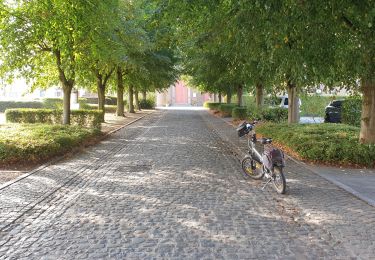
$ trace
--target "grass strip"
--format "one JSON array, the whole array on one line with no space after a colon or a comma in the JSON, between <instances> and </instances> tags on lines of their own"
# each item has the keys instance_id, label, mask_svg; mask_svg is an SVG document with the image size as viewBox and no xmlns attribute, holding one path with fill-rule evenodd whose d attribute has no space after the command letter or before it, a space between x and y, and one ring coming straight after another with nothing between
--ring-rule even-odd
<instances>
[{"instance_id":1,"label":"grass strip","mask_svg":"<svg viewBox=\"0 0 375 260\"><path fill-rule=\"evenodd\" d=\"M99 130L85 128L77 126L37 124L8 124L0 126L0 165L7 165L19 163L24 164L26 163L31 164L38 163L53 157L64 154L77 148L86 143L91 139L100 135L101 134Z\"/></svg>"},{"instance_id":2,"label":"grass strip","mask_svg":"<svg viewBox=\"0 0 375 260\"><path fill-rule=\"evenodd\" d=\"M353 126L341 124L295 124L289 125L285 123L278 124L274 123L265 123L257 127L257 132L264 136L270 137L286 149L295 152L301 158L305 160L325 163L337 165L347 165L356 166L375 167L375 145L367 145L359 143L359 134L360 128Z\"/></svg>"}]
</instances>

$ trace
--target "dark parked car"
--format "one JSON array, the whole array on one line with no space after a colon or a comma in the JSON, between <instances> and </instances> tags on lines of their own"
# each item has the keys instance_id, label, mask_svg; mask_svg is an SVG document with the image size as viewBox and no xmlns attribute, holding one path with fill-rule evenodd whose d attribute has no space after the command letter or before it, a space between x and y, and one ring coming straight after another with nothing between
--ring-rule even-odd
<instances>
[{"instance_id":1,"label":"dark parked car","mask_svg":"<svg viewBox=\"0 0 375 260\"><path fill-rule=\"evenodd\" d=\"M341 123L341 111L342 105L344 100L332 100L325 109L325 116L324 120L325 122L334 123Z\"/></svg>"}]
</instances>

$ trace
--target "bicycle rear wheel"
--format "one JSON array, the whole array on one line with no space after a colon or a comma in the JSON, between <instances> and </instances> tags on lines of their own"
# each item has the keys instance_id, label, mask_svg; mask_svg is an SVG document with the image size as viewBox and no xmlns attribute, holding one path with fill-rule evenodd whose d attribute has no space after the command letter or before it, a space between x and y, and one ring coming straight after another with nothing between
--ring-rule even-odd
<instances>
[{"instance_id":1,"label":"bicycle rear wheel","mask_svg":"<svg viewBox=\"0 0 375 260\"><path fill-rule=\"evenodd\" d=\"M285 194L286 188L286 182L285 177L283 173L283 168L279 166L274 166L274 168L272 176L272 182L275 189L279 194Z\"/></svg>"},{"instance_id":2,"label":"bicycle rear wheel","mask_svg":"<svg viewBox=\"0 0 375 260\"><path fill-rule=\"evenodd\" d=\"M253 160L251 156L246 156L242 161L242 168L245 174L250 177L257 180L262 178L263 176L262 164L258 162L255 160Z\"/></svg>"}]
</instances>

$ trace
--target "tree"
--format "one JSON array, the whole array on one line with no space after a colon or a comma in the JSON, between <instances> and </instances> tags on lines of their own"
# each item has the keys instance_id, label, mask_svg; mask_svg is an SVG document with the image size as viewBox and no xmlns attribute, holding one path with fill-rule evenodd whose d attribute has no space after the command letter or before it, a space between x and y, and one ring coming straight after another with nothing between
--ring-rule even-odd
<instances>
[{"instance_id":1,"label":"tree","mask_svg":"<svg viewBox=\"0 0 375 260\"><path fill-rule=\"evenodd\" d=\"M119 116L124 116L124 89L123 76L123 72L121 67L119 66L118 65L116 70L117 80L116 90L117 94L117 104L116 115Z\"/></svg>"},{"instance_id":2,"label":"tree","mask_svg":"<svg viewBox=\"0 0 375 260\"><path fill-rule=\"evenodd\" d=\"M95 20L95 23L90 25L94 28L87 36L86 46L84 54L84 63L80 70L81 82L91 85L91 81L95 81L98 95L98 109L103 111L102 121L104 121L105 105L105 96L110 79L116 70L116 68L121 61L123 54L126 50L125 45L120 35L124 33L121 29L124 9L124 6L120 4L118 0L101 1L96 7L97 11L106 19L104 23L94 17L90 20Z\"/></svg>"},{"instance_id":3,"label":"tree","mask_svg":"<svg viewBox=\"0 0 375 260\"><path fill-rule=\"evenodd\" d=\"M361 120L360 143L375 144L375 48L374 44L375 40L375 12L374 1L370 0L356 1L340 1L336 0L323 3L317 7L326 20L320 22L328 25L331 33L335 38L332 42L335 56L334 65L331 70L335 73L330 77L336 79L336 82L340 82L348 88L361 91L363 95L362 111Z\"/></svg>"},{"instance_id":4,"label":"tree","mask_svg":"<svg viewBox=\"0 0 375 260\"><path fill-rule=\"evenodd\" d=\"M63 120L63 124L70 124L70 98L71 92L76 82L76 74L82 60L82 55L89 32L93 29L91 25L96 23L91 19L97 16L96 4L100 4L100 0L94 0L88 5L87 1L79 0L41 0L39 1L14 1L8 2L2 1L0 7L1 16L0 27L0 51L2 59L1 68L3 75L7 74L12 77L18 74L32 81L37 82L43 78L49 81L45 84L52 85L59 81L64 92ZM44 75L57 75L56 79L52 79Z\"/></svg>"}]
</instances>

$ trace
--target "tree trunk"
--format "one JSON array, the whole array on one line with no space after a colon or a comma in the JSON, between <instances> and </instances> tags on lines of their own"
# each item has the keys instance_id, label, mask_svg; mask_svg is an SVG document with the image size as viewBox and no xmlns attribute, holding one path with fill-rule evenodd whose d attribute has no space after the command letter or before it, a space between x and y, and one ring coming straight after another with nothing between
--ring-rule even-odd
<instances>
[{"instance_id":1,"label":"tree trunk","mask_svg":"<svg viewBox=\"0 0 375 260\"><path fill-rule=\"evenodd\" d=\"M70 110L71 97L71 93L73 86L74 85L64 85L63 88L63 124L65 125L69 125L70 123L70 114L71 108Z\"/></svg>"},{"instance_id":2,"label":"tree trunk","mask_svg":"<svg viewBox=\"0 0 375 260\"><path fill-rule=\"evenodd\" d=\"M114 68L109 71L108 73L103 73L99 71L101 70L93 68L93 72L97 81L98 101L98 110L103 111L101 119L103 123L104 122L105 108L105 92L108 81L112 74L114 70Z\"/></svg>"},{"instance_id":3,"label":"tree trunk","mask_svg":"<svg viewBox=\"0 0 375 260\"><path fill-rule=\"evenodd\" d=\"M129 101L128 99L129 107L129 113L135 113L134 107L133 96L134 92L133 90L133 86L131 85L130 84L128 93L129 97Z\"/></svg>"},{"instance_id":4,"label":"tree trunk","mask_svg":"<svg viewBox=\"0 0 375 260\"><path fill-rule=\"evenodd\" d=\"M139 111L141 111L141 109L139 101L139 91L137 90L134 91L135 103L136 109Z\"/></svg>"},{"instance_id":5,"label":"tree trunk","mask_svg":"<svg viewBox=\"0 0 375 260\"><path fill-rule=\"evenodd\" d=\"M218 95L219 103L222 103L222 94L220 92Z\"/></svg>"},{"instance_id":6,"label":"tree trunk","mask_svg":"<svg viewBox=\"0 0 375 260\"><path fill-rule=\"evenodd\" d=\"M367 144L375 144L375 82L370 80L361 80L361 87L363 94L362 108L361 121L360 138L360 143Z\"/></svg>"},{"instance_id":7,"label":"tree trunk","mask_svg":"<svg viewBox=\"0 0 375 260\"><path fill-rule=\"evenodd\" d=\"M59 79L63 89L63 124L65 125L69 125L70 123L70 111L71 111L70 107L71 93L74 86L75 80L74 81L75 75L74 71L69 79L66 77L64 69L62 65L61 56L61 54L59 50L53 50L59 75Z\"/></svg>"},{"instance_id":8,"label":"tree trunk","mask_svg":"<svg viewBox=\"0 0 375 260\"><path fill-rule=\"evenodd\" d=\"M230 104L232 100L232 93L230 89L228 89L227 92L227 104Z\"/></svg>"},{"instance_id":9,"label":"tree trunk","mask_svg":"<svg viewBox=\"0 0 375 260\"><path fill-rule=\"evenodd\" d=\"M97 83L98 99L98 110L102 111L103 113L101 118L102 122L104 122L105 106L105 87L101 81L102 80L97 79Z\"/></svg>"},{"instance_id":10,"label":"tree trunk","mask_svg":"<svg viewBox=\"0 0 375 260\"><path fill-rule=\"evenodd\" d=\"M117 104L116 115L124 117L124 100L123 98L124 92L123 77L122 70L119 66L117 69Z\"/></svg>"},{"instance_id":11,"label":"tree trunk","mask_svg":"<svg viewBox=\"0 0 375 260\"><path fill-rule=\"evenodd\" d=\"M295 123L299 123L299 103L297 87L292 83L289 80L288 82L288 124Z\"/></svg>"},{"instance_id":12,"label":"tree trunk","mask_svg":"<svg viewBox=\"0 0 375 260\"><path fill-rule=\"evenodd\" d=\"M264 88L262 84L257 84L256 87L256 106L257 108L261 108L264 104Z\"/></svg>"},{"instance_id":13,"label":"tree trunk","mask_svg":"<svg viewBox=\"0 0 375 260\"><path fill-rule=\"evenodd\" d=\"M144 90L142 92L142 100L145 101L147 100L147 92L148 91Z\"/></svg>"},{"instance_id":14,"label":"tree trunk","mask_svg":"<svg viewBox=\"0 0 375 260\"><path fill-rule=\"evenodd\" d=\"M243 90L243 87L241 84L237 86L237 104L238 106L242 106L243 101L242 103Z\"/></svg>"}]
</instances>

